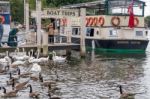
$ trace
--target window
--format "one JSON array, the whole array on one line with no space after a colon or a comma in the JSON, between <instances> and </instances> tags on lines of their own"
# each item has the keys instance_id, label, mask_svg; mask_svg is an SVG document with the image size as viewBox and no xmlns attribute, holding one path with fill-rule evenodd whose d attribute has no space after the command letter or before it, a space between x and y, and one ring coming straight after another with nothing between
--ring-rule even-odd
<instances>
[{"instance_id":1,"label":"window","mask_svg":"<svg viewBox=\"0 0 150 99\"><path fill-rule=\"evenodd\" d=\"M72 28L72 35L80 35L80 28Z\"/></svg>"},{"instance_id":2,"label":"window","mask_svg":"<svg viewBox=\"0 0 150 99\"><path fill-rule=\"evenodd\" d=\"M110 36L117 36L117 30L110 30L109 32Z\"/></svg>"},{"instance_id":3,"label":"window","mask_svg":"<svg viewBox=\"0 0 150 99\"><path fill-rule=\"evenodd\" d=\"M86 36L94 36L94 28L87 28L87 31Z\"/></svg>"},{"instance_id":4,"label":"window","mask_svg":"<svg viewBox=\"0 0 150 99\"><path fill-rule=\"evenodd\" d=\"M136 31L136 36L143 36L143 31Z\"/></svg>"}]
</instances>

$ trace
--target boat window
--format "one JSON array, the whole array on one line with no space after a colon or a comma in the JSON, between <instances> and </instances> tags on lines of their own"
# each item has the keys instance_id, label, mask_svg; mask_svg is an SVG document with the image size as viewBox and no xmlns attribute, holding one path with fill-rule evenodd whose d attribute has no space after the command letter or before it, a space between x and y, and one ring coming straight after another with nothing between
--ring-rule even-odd
<instances>
[{"instance_id":1,"label":"boat window","mask_svg":"<svg viewBox=\"0 0 150 99\"><path fill-rule=\"evenodd\" d=\"M117 36L117 30L110 30L109 32L110 36Z\"/></svg>"},{"instance_id":2,"label":"boat window","mask_svg":"<svg viewBox=\"0 0 150 99\"><path fill-rule=\"evenodd\" d=\"M121 0L111 0L109 1L108 2L108 14L111 15L129 15L128 11L129 5L130 5L132 1L130 0L123 0L125 1ZM136 1L134 1L133 9L134 13L134 15L140 16L144 16L144 12L143 14L144 11L145 2L144 4L144 2Z\"/></svg>"},{"instance_id":3,"label":"boat window","mask_svg":"<svg viewBox=\"0 0 150 99\"><path fill-rule=\"evenodd\" d=\"M136 36L143 36L143 31L136 31Z\"/></svg>"},{"instance_id":4,"label":"boat window","mask_svg":"<svg viewBox=\"0 0 150 99\"><path fill-rule=\"evenodd\" d=\"M80 28L72 28L72 35L80 35Z\"/></svg>"},{"instance_id":5,"label":"boat window","mask_svg":"<svg viewBox=\"0 0 150 99\"><path fill-rule=\"evenodd\" d=\"M94 28L87 28L86 36L94 36Z\"/></svg>"}]
</instances>

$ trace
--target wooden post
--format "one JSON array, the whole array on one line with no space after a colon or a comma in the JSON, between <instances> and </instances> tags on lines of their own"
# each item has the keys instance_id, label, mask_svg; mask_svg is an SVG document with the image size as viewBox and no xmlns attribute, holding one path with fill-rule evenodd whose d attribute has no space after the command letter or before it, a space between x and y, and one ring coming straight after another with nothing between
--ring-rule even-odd
<instances>
[{"instance_id":1,"label":"wooden post","mask_svg":"<svg viewBox=\"0 0 150 99\"><path fill-rule=\"evenodd\" d=\"M36 17L37 31L37 48L41 53L41 0L36 0L36 11L37 17Z\"/></svg>"},{"instance_id":2,"label":"wooden post","mask_svg":"<svg viewBox=\"0 0 150 99\"><path fill-rule=\"evenodd\" d=\"M42 40L43 51L43 55L46 56L48 55L48 33L45 31L41 33L44 35L42 35L42 39L43 41Z\"/></svg>"},{"instance_id":3,"label":"wooden post","mask_svg":"<svg viewBox=\"0 0 150 99\"><path fill-rule=\"evenodd\" d=\"M71 43L71 39L72 31L71 22L71 18L69 16L67 19L67 43Z\"/></svg>"},{"instance_id":4,"label":"wooden post","mask_svg":"<svg viewBox=\"0 0 150 99\"><path fill-rule=\"evenodd\" d=\"M25 15L24 14L25 19L26 31L26 33L29 32L29 1L28 0L24 0L25 5L24 3L25 7L25 13L24 11Z\"/></svg>"},{"instance_id":5,"label":"wooden post","mask_svg":"<svg viewBox=\"0 0 150 99\"><path fill-rule=\"evenodd\" d=\"M86 8L81 8L80 11L81 23L81 27L80 40L80 53L81 57L85 57L86 51L85 46L85 42L86 28Z\"/></svg>"}]
</instances>

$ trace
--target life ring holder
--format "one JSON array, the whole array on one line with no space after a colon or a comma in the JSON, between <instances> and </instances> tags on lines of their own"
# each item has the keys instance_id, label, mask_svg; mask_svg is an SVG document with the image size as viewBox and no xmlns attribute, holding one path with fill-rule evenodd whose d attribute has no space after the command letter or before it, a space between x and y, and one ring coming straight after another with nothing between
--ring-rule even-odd
<instances>
[{"instance_id":1,"label":"life ring holder","mask_svg":"<svg viewBox=\"0 0 150 99\"><path fill-rule=\"evenodd\" d=\"M2 25L5 21L5 20L4 16L2 16L0 15L1 22L0 22Z\"/></svg>"},{"instance_id":2,"label":"life ring holder","mask_svg":"<svg viewBox=\"0 0 150 99\"><path fill-rule=\"evenodd\" d=\"M112 25L116 27L120 25L120 18L116 16L114 16L113 18L112 16L111 23ZM117 22L114 21L118 20L117 21Z\"/></svg>"},{"instance_id":3,"label":"life ring holder","mask_svg":"<svg viewBox=\"0 0 150 99\"><path fill-rule=\"evenodd\" d=\"M139 20L136 16L134 19L134 25L136 28L139 24Z\"/></svg>"}]
</instances>

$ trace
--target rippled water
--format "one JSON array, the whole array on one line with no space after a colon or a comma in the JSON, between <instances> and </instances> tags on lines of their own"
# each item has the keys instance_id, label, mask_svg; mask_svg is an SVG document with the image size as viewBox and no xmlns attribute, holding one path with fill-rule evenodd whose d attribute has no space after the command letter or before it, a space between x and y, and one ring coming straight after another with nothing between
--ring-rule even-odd
<instances>
[{"instance_id":1,"label":"rippled water","mask_svg":"<svg viewBox=\"0 0 150 99\"><path fill-rule=\"evenodd\" d=\"M128 54L106 53L102 53L94 52L92 51L87 53L87 55L85 59L73 59L71 62L63 64L59 64L51 66L42 66L42 75L44 76L44 80L47 79L54 80L52 81L58 80L56 84L58 88L62 88L52 96L58 96L62 98L63 99L118 99L120 96L118 85L122 85L125 92L128 92L135 93L135 99L150 99L150 65L150 54L149 49L150 51L150 45L147 49L146 53L132 54ZM42 88L39 81L35 82L31 81L29 83L33 85L33 89L34 91L38 91L40 94L40 99L48 99L47 92L47 88ZM17 98L10 98L13 99L30 99L28 95L29 91L29 89L25 89L25 90L19 92ZM0 82L1 86L6 86L6 85L5 81L9 79L9 75L0 75ZM73 54L78 56L79 52L73 52ZM28 80L26 79L20 79L20 82ZM11 89L11 87L7 85L7 89Z\"/></svg>"}]
</instances>

